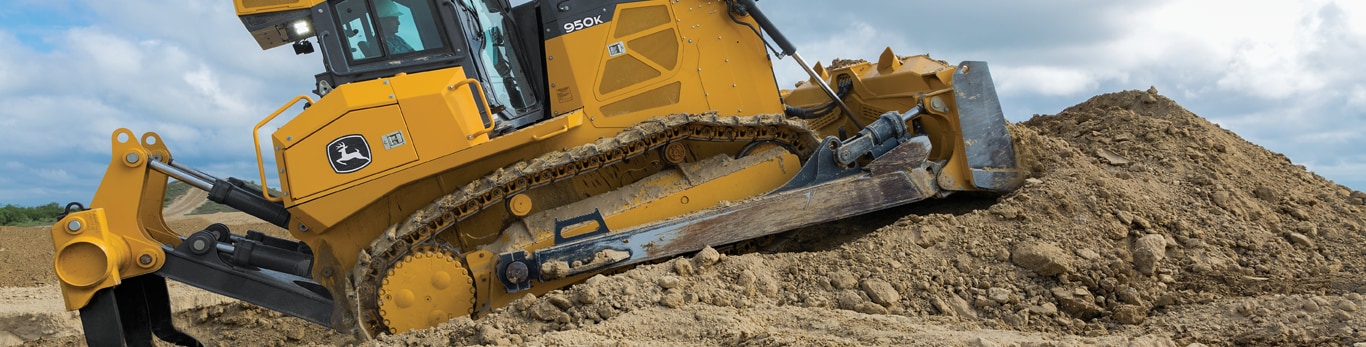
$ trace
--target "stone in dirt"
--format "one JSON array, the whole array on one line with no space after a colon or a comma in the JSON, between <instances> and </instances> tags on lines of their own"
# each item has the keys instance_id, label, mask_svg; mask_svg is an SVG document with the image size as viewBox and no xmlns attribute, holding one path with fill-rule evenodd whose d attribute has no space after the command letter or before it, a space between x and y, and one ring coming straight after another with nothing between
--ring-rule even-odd
<instances>
[{"instance_id":1,"label":"stone in dirt","mask_svg":"<svg viewBox=\"0 0 1366 347\"><path fill-rule=\"evenodd\" d=\"M713 248L708 246L701 250L694 256L693 260L696 265L702 267L710 266L716 264L721 258L721 254Z\"/></svg>"},{"instance_id":2,"label":"stone in dirt","mask_svg":"<svg viewBox=\"0 0 1366 347\"><path fill-rule=\"evenodd\" d=\"M900 295L891 285L885 281L872 279L874 280L866 280L861 283L861 287L871 300L876 303L885 306L891 306L897 304L900 300Z\"/></svg>"},{"instance_id":3,"label":"stone in dirt","mask_svg":"<svg viewBox=\"0 0 1366 347\"><path fill-rule=\"evenodd\" d=\"M1101 312L1101 308L1095 304L1095 299L1094 295L1084 288L1077 288L1073 289L1059 286L1052 288L1051 292L1060 304L1059 307L1061 311L1079 319L1088 320L1099 316Z\"/></svg>"},{"instance_id":4,"label":"stone in dirt","mask_svg":"<svg viewBox=\"0 0 1366 347\"><path fill-rule=\"evenodd\" d=\"M1314 248L1314 242L1307 236L1303 234L1296 232L1291 232L1287 234L1287 237L1293 244L1307 248Z\"/></svg>"},{"instance_id":5,"label":"stone in dirt","mask_svg":"<svg viewBox=\"0 0 1366 347\"><path fill-rule=\"evenodd\" d=\"M1125 324L1136 325L1144 323L1147 318L1148 310L1142 306L1125 304L1123 305L1119 305L1114 310L1114 317L1116 321Z\"/></svg>"},{"instance_id":6,"label":"stone in dirt","mask_svg":"<svg viewBox=\"0 0 1366 347\"><path fill-rule=\"evenodd\" d=\"M1034 272L1042 276L1055 276L1070 271L1072 264L1072 260L1070 254L1053 244L1044 242L1027 242L1016 246L1011 255L1011 259L1016 265Z\"/></svg>"},{"instance_id":7,"label":"stone in dirt","mask_svg":"<svg viewBox=\"0 0 1366 347\"><path fill-rule=\"evenodd\" d=\"M1161 262L1166 258L1166 240L1162 235L1154 234L1149 234L1141 237L1134 242L1133 257L1135 270L1145 275L1153 275Z\"/></svg>"}]
</instances>

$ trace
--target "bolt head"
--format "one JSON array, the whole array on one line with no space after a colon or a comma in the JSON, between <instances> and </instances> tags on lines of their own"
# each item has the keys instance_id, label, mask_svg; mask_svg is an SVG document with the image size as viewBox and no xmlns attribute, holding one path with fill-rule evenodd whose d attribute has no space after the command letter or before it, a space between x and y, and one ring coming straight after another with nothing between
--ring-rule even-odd
<instances>
[{"instance_id":1,"label":"bolt head","mask_svg":"<svg viewBox=\"0 0 1366 347\"><path fill-rule=\"evenodd\" d=\"M144 265L148 265L152 264L153 258L150 254L143 254L139 256L139 264Z\"/></svg>"},{"instance_id":2,"label":"bolt head","mask_svg":"<svg viewBox=\"0 0 1366 347\"><path fill-rule=\"evenodd\" d=\"M525 282L528 278L528 274L529 270L527 266L524 262L518 261L508 265L505 271L505 275L510 282L519 284Z\"/></svg>"}]
</instances>

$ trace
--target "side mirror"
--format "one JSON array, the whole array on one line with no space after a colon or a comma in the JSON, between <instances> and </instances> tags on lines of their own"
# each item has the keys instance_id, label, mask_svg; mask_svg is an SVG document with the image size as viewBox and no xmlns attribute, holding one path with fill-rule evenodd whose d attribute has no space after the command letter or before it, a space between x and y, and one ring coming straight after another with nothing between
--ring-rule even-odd
<instances>
[{"instance_id":1,"label":"side mirror","mask_svg":"<svg viewBox=\"0 0 1366 347\"><path fill-rule=\"evenodd\" d=\"M313 53L315 49L311 42L306 40L302 41L295 42L292 46L296 55L308 54Z\"/></svg>"}]
</instances>

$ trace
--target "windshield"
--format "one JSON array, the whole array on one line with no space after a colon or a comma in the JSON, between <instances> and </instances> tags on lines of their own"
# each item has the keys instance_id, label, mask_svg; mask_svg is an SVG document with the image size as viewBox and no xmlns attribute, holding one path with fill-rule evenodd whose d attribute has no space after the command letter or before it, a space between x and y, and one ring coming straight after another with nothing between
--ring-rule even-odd
<instances>
[{"instance_id":1,"label":"windshield","mask_svg":"<svg viewBox=\"0 0 1366 347\"><path fill-rule=\"evenodd\" d=\"M471 47L479 52L478 60L489 76L485 84L489 86L491 97L497 100L490 103L509 106L521 114L536 104L536 99L529 89L523 66L514 51L515 46L508 35L512 31L504 25L505 21L504 14L491 9L483 0L462 0L463 7L476 15L478 31L469 37Z\"/></svg>"},{"instance_id":2,"label":"windshield","mask_svg":"<svg viewBox=\"0 0 1366 347\"><path fill-rule=\"evenodd\" d=\"M351 60L365 60L427 51L444 47L434 14L434 7L430 0L376 0L372 2L363 0L342 0L333 4L338 20L342 24L343 36Z\"/></svg>"}]
</instances>

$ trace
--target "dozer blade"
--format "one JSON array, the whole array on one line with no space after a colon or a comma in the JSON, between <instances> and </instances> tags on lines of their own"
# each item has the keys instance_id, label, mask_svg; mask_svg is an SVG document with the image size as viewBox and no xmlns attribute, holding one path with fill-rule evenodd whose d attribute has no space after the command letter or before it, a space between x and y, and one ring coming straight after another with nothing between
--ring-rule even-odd
<instances>
[{"instance_id":1,"label":"dozer blade","mask_svg":"<svg viewBox=\"0 0 1366 347\"><path fill-rule=\"evenodd\" d=\"M1019 186L1025 176L1018 169L1011 136L1006 127L1006 123L986 61L966 61L959 65L953 79L955 94L965 147L965 153L975 186L981 189L997 192L1010 192Z\"/></svg>"}]
</instances>

